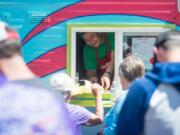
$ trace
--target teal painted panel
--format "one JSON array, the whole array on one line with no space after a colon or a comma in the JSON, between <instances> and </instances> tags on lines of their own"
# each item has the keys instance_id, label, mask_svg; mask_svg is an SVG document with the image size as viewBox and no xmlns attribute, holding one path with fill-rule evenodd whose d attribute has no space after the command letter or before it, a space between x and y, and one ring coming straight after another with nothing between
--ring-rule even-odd
<instances>
[{"instance_id":1,"label":"teal painted panel","mask_svg":"<svg viewBox=\"0 0 180 135\"><path fill-rule=\"evenodd\" d=\"M180 26L177 26L176 29L178 31L180 31Z\"/></svg>"},{"instance_id":2,"label":"teal painted panel","mask_svg":"<svg viewBox=\"0 0 180 135\"><path fill-rule=\"evenodd\" d=\"M99 15L95 16L91 16L81 17L73 19L71 19L62 23L56 25L42 32L34 37L30 40L22 47L22 51L26 62L29 62L35 59L39 56L48 51L59 46L66 45L67 41L67 36L66 38L67 32L67 24L70 23L83 23L110 24L115 24L134 23L145 24L149 23L160 24L168 24L167 22L155 19L144 17L139 16L121 15ZM27 55L27 54L31 54L32 55Z\"/></svg>"},{"instance_id":3,"label":"teal painted panel","mask_svg":"<svg viewBox=\"0 0 180 135\"><path fill-rule=\"evenodd\" d=\"M46 16L50 14L55 11L80 1L81 0L69 0L67 1L57 0L53 2L52 0L43 0L43 4L41 0L37 0L33 2L30 0L1 0L0 3L0 20L4 21L16 28L19 29L20 34L22 39L23 39L26 34L30 32L32 28L33 28L38 24L39 24L42 19ZM34 17L35 15L36 17L36 18Z\"/></svg>"}]
</instances>

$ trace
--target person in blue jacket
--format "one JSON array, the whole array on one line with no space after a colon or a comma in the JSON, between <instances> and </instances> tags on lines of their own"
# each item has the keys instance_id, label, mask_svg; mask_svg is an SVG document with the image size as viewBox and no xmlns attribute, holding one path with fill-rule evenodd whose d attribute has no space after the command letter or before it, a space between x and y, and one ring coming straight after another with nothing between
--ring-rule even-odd
<instances>
[{"instance_id":1,"label":"person in blue jacket","mask_svg":"<svg viewBox=\"0 0 180 135\"><path fill-rule=\"evenodd\" d=\"M153 68L151 72L146 74L145 78L138 79L134 81L129 89L129 92L123 106L118 119L116 131L116 135L179 135L180 133L180 72L180 32L171 31L169 32L163 33L158 36L154 49L155 62Z\"/></svg>"},{"instance_id":2,"label":"person in blue jacket","mask_svg":"<svg viewBox=\"0 0 180 135\"><path fill-rule=\"evenodd\" d=\"M117 126L116 124L117 122L118 116L121 110L123 104L126 98L127 92L128 94L129 87L132 81L138 78L143 76L145 71L144 65L143 61L139 58L135 56L127 56L122 62L119 67L119 72L120 82L122 86L122 92L121 90L120 95L117 99L113 107L107 113L105 116L104 121L103 135L113 135L115 134L115 130Z\"/></svg>"}]
</instances>

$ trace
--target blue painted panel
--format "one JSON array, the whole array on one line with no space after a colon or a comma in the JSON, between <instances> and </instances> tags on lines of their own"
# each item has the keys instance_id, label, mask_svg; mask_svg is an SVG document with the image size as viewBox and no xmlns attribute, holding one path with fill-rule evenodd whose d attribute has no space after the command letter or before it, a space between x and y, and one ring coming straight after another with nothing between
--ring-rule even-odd
<instances>
[{"instance_id":1,"label":"blue painted panel","mask_svg":"<svg viewBox=\"0 0 180 135\"><path fill-rule=\"evenodd\" d=\"M176 29L178 31L180 31L180 26L177 26Z\"/></svg>"},{"instance_id":2,"label":"blue painted panel","mask_svg":"<svg viewBox=\"0 0 180 135\"><path fill-rule=\"evenodd\" d=\"M43 15L47 15L50 14L55 11L80 1L81 0L69 0L65 2L65 1L60 0L56 0L56 2L51 0L44 0L42 5L42 1L38 0L35 2L30 1L32 0L8 0L8 3L7 0L1 0L0 3L0 20L4 21L16 28L21 30L19 30L22 40L26 34L30 32L32 28L38 24L45 16ZM33 14L34 15L41 15L37 17L39 18L37 19L32 19Z\"/></svg>"},{"instance_id":3,"label":"blue painted panel","mask_svg":"<svg viewBox=\"0 0 180 135\"><path fill-rule=\"evenodd\" d=\"M168 22L163 21L155 19L144 17L139 16L121 15L99 15L95 16L91 16L81 17L73 19L71 19L65 22L58 24L55 26L50 28L45 31L41 32L41 33L34 37L22 47L22 51L24 55L26 62L29 62L33 60L47 51L62 45L66 44L67 40L67 36L66 38L67 32L67 23L92 23L94 24L95 22L101 24L112 24L133 23L139 23L143 24L147 23L162 24L167 24ZM31 54L32 55L27 55L27 54Z\"/></svg>"}]
</instances>

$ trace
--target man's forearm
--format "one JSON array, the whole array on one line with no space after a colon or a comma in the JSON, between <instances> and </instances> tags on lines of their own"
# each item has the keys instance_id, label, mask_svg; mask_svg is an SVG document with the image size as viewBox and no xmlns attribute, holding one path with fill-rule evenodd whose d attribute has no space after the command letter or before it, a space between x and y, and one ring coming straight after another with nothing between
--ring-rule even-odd
<instances>
[{"instance_id":1,"label":"man's forearm","mask_svg":"<svg viewBox=\"0 0 180 135\"><path fill-rule=\"evenodd\" d=\"M111 52L111 60L108 64L107 69L106 67L106 72L110 72L109 73L113 74L114 70L114 52Z\"/></svg>"},{"instance_id":2,"label":"man's forearm","mask_svg":"<svg viewBox=\"0 0 180 135\"><path fill-rule=\"evenodd\" d=\"M96 107L96 114L101 120L102 122L103 120L104 112L102 100L102 94L98 94L95 101Z\"/></svg>"}]
</instances>

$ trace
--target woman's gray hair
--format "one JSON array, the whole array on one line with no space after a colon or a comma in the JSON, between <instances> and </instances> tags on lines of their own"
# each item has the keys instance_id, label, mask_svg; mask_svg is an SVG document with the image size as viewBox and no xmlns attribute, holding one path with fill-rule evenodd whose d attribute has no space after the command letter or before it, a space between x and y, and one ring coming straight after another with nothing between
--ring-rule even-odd
<instances>
[{"instance_id":1,"label":"woman's gray hair","mask_svg":"<svg viewBox=\"0 0 180 135\"><path fill-rule=\"evenodd\" d=\"M67 100L66 97L68 97L72 92L75 88L75 84L71 78L67 74L63 73L56 73L58 74L54 74L50 79L49 82L52 87L57 90L61 92L66 100Z\"/></svg>"},{"instance_id":2,"label":"woman's gray hair","mask_svg":"<svg viewBox=\"0 0 180 135\"><path fill-rule=\"evenodd\" d=\"M134 80L139 77L142 77L144 75L145 69L143 62L141 59L135 56L128 56L130 57L126 57L120 65L119 68L119 75L122 76L130 82Z\"/></svg>"}]
</instances>

